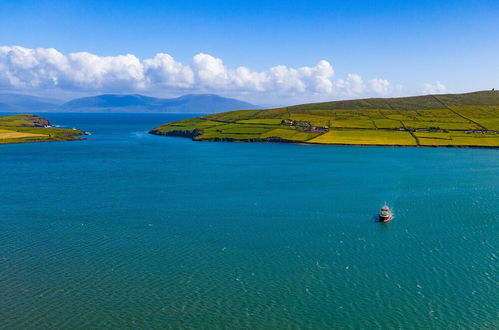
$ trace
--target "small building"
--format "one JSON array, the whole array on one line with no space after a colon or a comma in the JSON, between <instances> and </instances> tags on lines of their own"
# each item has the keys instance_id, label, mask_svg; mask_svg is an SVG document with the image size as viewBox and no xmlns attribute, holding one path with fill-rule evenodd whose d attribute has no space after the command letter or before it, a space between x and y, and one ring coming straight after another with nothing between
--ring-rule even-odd
<instances>
[{"instance_id":1,"label":"small building","mask_svg":"<svg viewBox=\"0 0 499 330\"><path fill-rule=\"evenodd\" d=\"M296 123L292 120L288 119L284 119L281 121L281 125L293 126Z\"/></svg>"}]
</instances>

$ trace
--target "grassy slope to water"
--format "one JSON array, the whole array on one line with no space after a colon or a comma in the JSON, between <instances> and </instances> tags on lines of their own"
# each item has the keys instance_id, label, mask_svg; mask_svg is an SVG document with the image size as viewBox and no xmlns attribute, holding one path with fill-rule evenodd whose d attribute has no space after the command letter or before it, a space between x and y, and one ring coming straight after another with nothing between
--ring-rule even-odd
<instances>
[{"instance_id":1,"label":"grassy slope to water","mask_svg":"<svg viewBox=\"0 0 499 330\"><path fill-rule=\"evenodd\" d=\"M423 146L476 147L499 148L499 91L483 91L463 94L430 95L399 98L377 98L305 104L266 110L243 110L220 113L166 124L151 130L151 134L170 136L180 136L189 137L197 141L285 142L319 144ZM328 127L322 130L305 129L297 125L280 125L284 119L308 123L313 126Z\"/></svg>"},{"instance_id":2,"label":"grassy slope to water","mask_svg":"<svg viewBox=\"0 0 499 330\"><path fill-rule=\"evenodd\" d=\"M37 116L29 114L0 116L0 144L31 142L59 141L74 140L81 140L82 138L75 136L85 134L84 132L73 129L67 129L50 127L50 123L47 119Z\"/></svg>"}]
</instances>

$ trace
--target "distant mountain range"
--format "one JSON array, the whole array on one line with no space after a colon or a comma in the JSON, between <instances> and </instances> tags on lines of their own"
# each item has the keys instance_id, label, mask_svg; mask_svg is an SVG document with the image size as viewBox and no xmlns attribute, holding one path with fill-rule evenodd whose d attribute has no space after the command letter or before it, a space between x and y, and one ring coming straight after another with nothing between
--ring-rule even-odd
<instances>
[{"instance_id":1,"label":"distant mountain range","mask_svg":"<svg viewBox=\"0 0 499 330\"><path fill-rule=\"evenodd\" d=\"M35 96L18 94L0 94L0 112L38 112L55 111L63 102L63 101L52 99L39 97Z\"/></svg>"},{"instance_id":2,"label":"distant mountain range","mask_svg":"<svg viewBox=\"0 0 499 330\"><path fill-rule=\"evenodd\" d=\"M227 98L212 94L190 94L175 98L158 98L145 96L137 94L105 94L94 96L74 99L68 102L34 96L18 94L0 94L0 112L95 112L103 112L152 113L217 113L231 110L250 109L261 109L262 107L232 98Z\"/></svg>"}]
</instances>

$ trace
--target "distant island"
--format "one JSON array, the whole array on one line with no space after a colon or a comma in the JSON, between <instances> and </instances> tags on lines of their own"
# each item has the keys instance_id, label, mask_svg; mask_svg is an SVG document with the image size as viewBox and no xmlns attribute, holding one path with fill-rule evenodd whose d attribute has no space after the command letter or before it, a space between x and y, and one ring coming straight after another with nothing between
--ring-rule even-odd
<instances>
[{"instance_id":1,"label":"distant island","mask_svg":"<svg viewBox=\"0 0 499 330\"><path fill-rule=\"evenodd\" d=\"M281 142L307 144L358 145L403 146L499 148L499 91L480 91L463 94L452 94L430 95L396 98L375 98L307 104L264 110L239 110L199 117L165 124L154 129L148 133L158 135L187 137L197 141Z\"/></svg>"},{"instance_id":2,"label":"distant island","mask_svg":"<svg viewBox=\"0 0 499 330\"><path fill-rule=\"evenodd\" d=\"M85 134L86 133L76 129L69 129L53 127L47 119L35 115L27 114L22 114L20 115L0 116L0 144L32 142L62 141L77 140L82 140L83 138L76 136Z\"/></svg>"},{"instance_id":3,"label":"distant island","mask_svg":"<svg viewBox=\"0 0 499 330\"><path fill-rule=\"evenodd\" d=\"M189 94L174 98L161 98L146 96L138 94L104 94L93 96L77 98L67 102L46 98L28 95L0 93L0 112L76 112L81 113L90 112L94 113L98 112L111 113L185 113L208 114L239 109L262 109L262 107L236 99L228 98L213 94Z\"/></svg>"}]
</instances>

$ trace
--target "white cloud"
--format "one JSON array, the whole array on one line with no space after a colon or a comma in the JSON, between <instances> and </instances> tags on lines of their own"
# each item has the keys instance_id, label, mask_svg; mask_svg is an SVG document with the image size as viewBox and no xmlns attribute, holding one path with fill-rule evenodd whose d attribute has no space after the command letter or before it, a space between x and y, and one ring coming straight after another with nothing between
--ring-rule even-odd
<instances>
[{"instance_id":1,"label":"white cloud","mask_svg":"<svg viewBox=\"0 0 499 330\"><path fill-rule=\"evenodd\" d=\"M58 89L68 91L102 92L113 91L132 92L165 91L170 90L196 92L225 92L256 95L271 94L295 97L299 96L314 97L358 96L364 93L385 94L390 93L390 83L386 80L378 78L369 80L367 87L359 74L348 74L346 78L334 79L334 67L326 60L319 61L317 65L294 68L283 65L278 65L261 72L242 66L229 69L221 59L202 53L195 55L190 63L177 62L170 54L160 53L151 58L142 60L131 54L114 56L99 56L86 52L63 54L52 48L39 48L33 49L17 46L2 46L0 50L0 89Z\"/></svg>"},{"instance_id":2,"label":"white cloud","mask_svg":"<svg viewBox=\"0 0 499 330\"><path fill-rule=\"evenodd\" d=\"M131 54L126 55L101 57L85 52L68 54L67 58L70 66L65 70L61 71L61 75L67 78L66 82L70 88L72 86L83 88L93 86L93 88L105 89L109 88L114 89L118 88L127 89L141 89L144 85L144 70L143 65L138 58Z\"/></svg>"},{"instance_id":3,"label":"white cloud","mask_svg":"<svg viewBox=\"0 0 499 330\"><path fill-rule=\"evenodd\" d=\"M102 57L84 52L65 55L52 48L43 48L31 49L15 46L17 47L0 47L0 86L16 88L49 88L53 87L84 89L118 89L139 89L144 87L144 74L143 65L138 58L133 55L110 56Z\"/></svg>"},{"instance_id":4,"label":"white cloud","mask_svg":"<svg viewBox=\"0 0 499 330\"><path fill-rule=\"evenodd\" d=\"M227 69L223 63L221 59L219 59L207 54L200 53L194 56L192 63L192 67L196 75L197 81L199 86L206 88L227 88L229 79L229 75Z\"/></svg>"},{"instance_id":5,"label":"white cloud","mask_svg":"<svg viewBox=\"0 0 499 330\"><path fill-rule=\"evenodd\" d=\"M146 85L157 85L165 87L171 87L188 88L193 85L195 80L194 73L190 67L186 66L179 62L175 61L173 57L168 54L158 53L151 59L144 60L144 74L146 78Z\"/></svg>"},{"instance_id":6,"label":"white cloud","mask_svg":"<svg viewBox=\"0 0 499 330\"><path fill-rule=\"evenodd\" d=\"M365 85L361 76L357 74L348 74L346 79L338 79L335 83L336 88L339 94L347 96L353 96L361 94L365 91Z\"/></svg>"},{"instance_id":7,"label":"white cloud","mask_svg":"<svg viewBox=\"0 0 499 330\"><path fill-rule=\"evenodd\" d=\"M374 78L369 81L370 89L376 93L382 95L388 94L390 91L390 86L391 88L389 81L384 79Z\"/></svg>"},{"instance_id":8,"label":"white cloud","mask_svg":"<svg viewBox=\"0 0 499 330\"><path fill-rule=\"evenodd\" d=\"M437 81L437 82L433 84L427 83L423 84L422 92L425 94L438 94L443 93L447 91L447 87L443 84L441 82Z\"/></svg>"}]
</instances>

